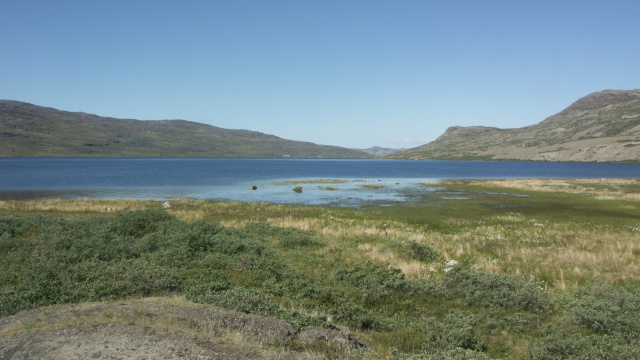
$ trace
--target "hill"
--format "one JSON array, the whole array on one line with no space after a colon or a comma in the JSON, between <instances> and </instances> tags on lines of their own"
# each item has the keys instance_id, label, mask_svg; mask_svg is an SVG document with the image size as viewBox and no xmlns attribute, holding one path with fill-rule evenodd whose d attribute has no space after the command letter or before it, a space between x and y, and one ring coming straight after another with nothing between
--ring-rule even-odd
<instances>
[{"instance_id":1,"label":"hill","mask_svg":"<svg viewBox=\"0 0 640 360\"><path fill-rule=\"evenodd\" d=\"M373 156L360 151L333 146L317 145L313 143L287 140L275 136L247 130L230 130L204 124L182 120L168 120L146 121L105 117L79 112L69 112L16 101L2 100L0 104L0 156L9 157L27 156L132 157L249 157L270 158L274 157L311 158L368 158Z\"/></svg>"},{"instance_id":2,"label":"hill","mask_svg":"<svg viewBox=\"0 0 640 360\"><path fill-rule=\"evenodd\" d=\"M363 152L379 157L401 151L406 149L399 149L385 148L377 146L375 146L365 149L353 149L356 150L363 151Z\"/></svg>"},{"instance_id":3,"label":"hill","mask_svg":"<svg viewBox=\"0 0 640 360\"><path fill-rule=\"evenodd\" d=\"M538 161L616 162L640 161L640 102L640 90L606 90L588 95L580 99L564 110L535 125L516 129L502 129L491 127L474 126L470 127L451 127L436 140L425 145L386 156L387 158L402 159L467 160L515 160Z\"/></svg>"}]
</instances>

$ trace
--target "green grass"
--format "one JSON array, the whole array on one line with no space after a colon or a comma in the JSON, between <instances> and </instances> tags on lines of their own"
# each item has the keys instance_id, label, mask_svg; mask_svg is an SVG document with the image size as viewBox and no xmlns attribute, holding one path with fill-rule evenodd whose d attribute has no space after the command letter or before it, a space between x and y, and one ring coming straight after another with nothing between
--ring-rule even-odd
<instances>
[{"instance_id":1,"label":"green grass","mask_svg":"<svg viewBox=\"0 0 640 360\"><path fill-rule=\"evenodd\" d=\"M637 358L639 345L640 274L637 270L640 249L640 201L604 198L599 195L622 191L633 196L638 182L631 180L612 187L593 183L570 182L551 191L508 188L507 184L469 181L432 184L438 188L409 204L380 207L373 205L361 209L181 200L165 211L160 202L123 202L134 209L106 213L104 206L116 207L117 202L0 202L0 312L2 316L45 305L178 294L198 303L212 304L252 314L276 316L299 328L309 324L347 326L381 358L407 359L464 358L544 359Z\"/></svg>"}]
</instances>

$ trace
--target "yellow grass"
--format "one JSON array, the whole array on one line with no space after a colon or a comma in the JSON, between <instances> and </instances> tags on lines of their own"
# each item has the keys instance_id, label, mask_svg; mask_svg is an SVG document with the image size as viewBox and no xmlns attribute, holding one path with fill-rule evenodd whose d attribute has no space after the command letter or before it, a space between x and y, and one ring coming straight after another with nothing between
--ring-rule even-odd
<instances>
[{"instance_id":1,"label":"yellow grass","mask_svg":"<svg viewBox=\"0 0 640 360\"><path fill-rule=\"evenodd\" d=\"M80 213L104 213L121 211L126 210L139 210L154 206L162 206L162 202L133 200L93 200L85 199L73 200L51 199L45 200L21 201L0 201L0 209L9 212L57 212Z\"/></svg>"},{"instance_id":2,"label":"yellow grass","mask_svg":"<svg viewBox=\"0 0 640 360\"><path fill-rule=\"evenodd\" d=\"M285 205L212 202L185 199L174 201L167 211L186 221L216 221L226 226L240 227L248 222L261 221L280 227L289 227L312 232L327 245L316 250L318 254L333 252L341 253L348 264L366 260L387 263L402 270L409 277L429 276L433 269L440 271L445 262L452 259L473 264L477 268L496 273L517 274L528 274L545 281L549 287L570 288L595 276L606 276L611 283L640 282L640 218L637 226L625 232L604 227L585 229L570 220L549 223L520 213L504 213L493 217L488 215L481 220L453 218L442 221L457 231L442 232L425 226L413 226L402 222L344 216L339 209L298 207ZM623 192L623 187L638 184L636 179L607 179L603 180L513 180L487 181L482 184L522 190L576 192L595 196L607 196L634 201L640 200L639 193ZM0 201L0 212L31 212L44 211L70 213L106 213L109 207L115 212L127 209L134 210L162 206L162 202L127 200L85 200ZM390 245L392 241L401 243L416 242L428 245L443 255L443 260L434 264L408 261L400 257Z\"/></svg>"},{"instance_id":3,"label":"yellow grass","mask_svg":"<svg viewBox=\"0 0 640 360\"><path fill-rule=\"evenodd\" d=\"M577 194L588 194L601 199L615 199L640 200L640 192L625 192L622 187L631 185L640 186L640 179L612 179L608 178L605 179L531 179L480 181L474 181L470 184L485 184L514 189L533 191L558 191Z\"/></svg>"}]
</instances>

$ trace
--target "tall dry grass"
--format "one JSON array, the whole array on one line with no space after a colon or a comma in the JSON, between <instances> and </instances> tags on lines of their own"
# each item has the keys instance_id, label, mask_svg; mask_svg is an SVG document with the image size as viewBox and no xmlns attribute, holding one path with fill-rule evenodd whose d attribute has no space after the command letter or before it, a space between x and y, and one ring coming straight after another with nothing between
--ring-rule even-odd
<instances>
[{"instance_id":1,"label":"tall dry grass","mask_svg":"<svg viewBox=\"0 0 640 360\"><path fill-rule=\"evenodd\" d=\"M76 200L58 199L46 199L44 200L14 201L0 201L0 211L17 213L24 212L51 212L74 213L104 213L121 211L126 210L139 210L155 206L159 207L162 206L162 202L134 200L130 199L117 199L103 200L81 199Z\"/></svg>"}]
</instances>

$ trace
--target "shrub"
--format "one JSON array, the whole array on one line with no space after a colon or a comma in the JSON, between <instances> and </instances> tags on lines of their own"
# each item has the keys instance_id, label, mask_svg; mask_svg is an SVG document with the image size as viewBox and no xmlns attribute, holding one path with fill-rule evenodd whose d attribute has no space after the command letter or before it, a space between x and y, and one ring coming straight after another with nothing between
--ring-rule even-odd
<instances>
[{"instance_id":1,"label":"shrub","mask_svg":"<svg viewBox=\"0 0 640 360\"><path fill-rule=\"evenodd\" d=\"M438 321L432 318L427 321L423 328L429 335L429 343L424 346L429 349L452 350L458 348L481 351L483 351L485 346L482 340L478 338L475 328L477 322L473 314L457 313L452 312L446 315L442 321Z\"/></svg>"},{"instance_id":2,"label":"shrub","mask_svg":"<svg viewBox=\"0 0 640 360\"><path fill-rule=\"evenodd\" d=\"M584 360L599 359L632 360L640 358L640 347L639 339L635 338L631 339L626 337L621 334L611 335L585 335L579 332L566 329L560 329L553 325L547 325L542 329L543 337L533 342L528 351L526 358L530 360L560 360L567 359Z\"/></svg>"},{"instance_id":3,"label":"shrub","mask_svg":"<svg viewBox=\"0 0 640 360\"><path fill-rule=\"evenodd\" d=\"M79 284L78 293L72 301L89 300L93 301L134 297L144 297L176 291L181 288L181 280L176 269L165 267L151 263L147 259L141 258L139 259L127 259L116 262L86 262L70 268L70 284Z\"/></svg>"},{"instance_id":4,"label":"shrub","mask_svg":"<svg viewBox=\"0 0 640 360\"><path fill-rule=\"evenodd\" d=\"M614 287L604 282L589 286L579 294L579 298L573 310L573 315L578 325L584 326L602 334L618 334L632 338L640 338L640 286Z\"/></svg>"},{"instance_id":5,"label":"shrub","mask_svg":"<svg viewBox=\"0 0 640 360\"><path fill-rule=\"evenodd\" d=\"M279 308L279 304L259 289L243 287L232 287L228 289L219 291L212 290L205 293L198 297L193 297L187 296L188 299L203 303L210 304L239 311L247 314L266 315L279 315L281 312Z\"/></svg>"},{"instance_id":6,"label":"shrub","mask_svg":"<svg viewBox=\"0 0 640 360\"><path fill-rule=\"evenodd\" d=\"M333 275L336 280L345 281L359 289L362 290L364 298L369 301L374 301L381 297L388 295L393 291L398 290L406 284L402 271L396 268L393 268L387 265L367 261L362 263L357 264L350 269L346 268L341 268L334 271Z\"/></svg>"},{"instance_id":7,"label":"shrub","mask_svg":"<svg viewBox=\"0 0 640 360\"><path fill-rule=\"evenodd\" d=\"M382 321L371 312L360 305L355 303L350 298L342 297L337 299L335 307L330 310L336 322L345 324L353 328L356 328L362 330L370 330L379 331L385 328Z\"/></svg>"},{"instance_id":8,"label":"shrub","mask_svg":"<svg viewBox=\"0 0 640 360\"><path fill-rule=\"evenodd\" d=\"M416 354L395 354L390 358L393 360L437 360L454 359L477 360L489 360L489 357L484 353L479 351L460 348L454 348L456 349L442 350L432 350L426 351Z\"/></svg>"},{"instance_id":9,"label":"shrub","mask_svg":"<svg viewBox=\"0 0 640 360\"><path fill-rule=\"evenodd\" d=\"M286 248L322 247L325 244L319 239L308 232L292 228L283 228L271 226L265 223L252 222L244 226L243 233L246 237L253 238L263 238L272 237L278 239L281 246Z\"/></svg>"},{"instance_id":10,"label":"shrub","mask_svg":"<svg viewBox=\"0 0 640 360\"><path fill-rule=\"evenodd\" d=\"M182 222L163 211L145 210L120 213L113 216L98 216L64 219L48 215L0 220L0 245L3 251L0 266L0 281L1 287L0 314L5 315L38 306L61 303L147 296L184 291L194 298L206 296L206 290L231 291L232 287L221 282L219 270L230 271L250 283L258 284L266 279L282 277L284 267L273 260L270 245L264 240L265 234L255 229L245 231L222 227L218 224L201 222L191 223ZM200 276L199 282L193 278Z\"/></svg>"},{"instance_id":11,"label":"shrub","mask_svg":"<svg viewBox=\"0 0 640 360\"><path fill-rule=\"evenodd\" d=\"M533 360L551 360L574 359L583 358L583 355L588 352L590 345L586 338L577 333L566 330L562 330L554 326L548 325L541 332L545 335L540 339L533 343L528 352L527 358Z\"/></svg>"},{"instance_id":12,"label":"shrub","mask_svg":"<svg viewBox=\"0 0 640 360\"><path fill-rule=\"evenodd\" d=\"M438 261L442 259L442 255L438 252L426 244L419 243L414 241L408 243L396 242L392 243L392 246L399 256L406 259L411 260L416 260L425 262L429 263Z\"/></svg>"},{"instance_id":13,"label":"shrub","mask_svg":"<svg viewBox=\"0 0 640 360\"><path fill-rule=\"evenodd\" d=\"M280 245L285 248L315 248L324 246L323 242L316 238L304 234L297 236L285 237L280 239Z\"/></svg>"},{"instance_id":14,"label":"shrub","mask_svg":"<svg viewBox=\"0 0 640 360\"><path fill-rule=\"evenodd\" d=\"M397 353L393 354L392 359L409 359L413 360L426 359L489 359L485 353L485 344L479 337L475 329L478 321L473 314L465 313L455 313L451 312L441 320L432 317L427 319L422 323L412 325L419 331L427 335L421 350L413 354L405 354Z\"/></svg>"},{"instance_id":15,"label":"shrub","mask_svg":"<svg viewBox=\"0 0 640 360\"><path fill-rule=\"evenodd\" d=\"M548 297L543 293L538 285L525 276L516 276L498 275L485 272L476 271L461 265L456 265L445 275L444 284L451 292L453 296L461 298L470 306L488 306L495 305L510 309L529 310L545 310L548 305Z\"/></svg>"},{"instance_id":16,"label":"shrub","mask_svg":"<svg viewBox=\"0 0 640 360\"><path fill-rule=\"evenodd\" d=\"M2 231L2 229L0 229L0 255L4 255L13 250L18 246L18 242L17 240L10 231Z\"/></svg>"},{"instance_id":17,"label":"shrub","mask_svg":"<svg viewBox=\"0 0 640 360\"><path fill-rule=\"evenodd\" d=\"M171 214L159 209L149 209L145 210L120 212L115 216L115 220L113 226L113 231L119 235L138 237L142 235L156 230L161 223L167 221L177 221Z\"/></svg>"}]
</instances>

